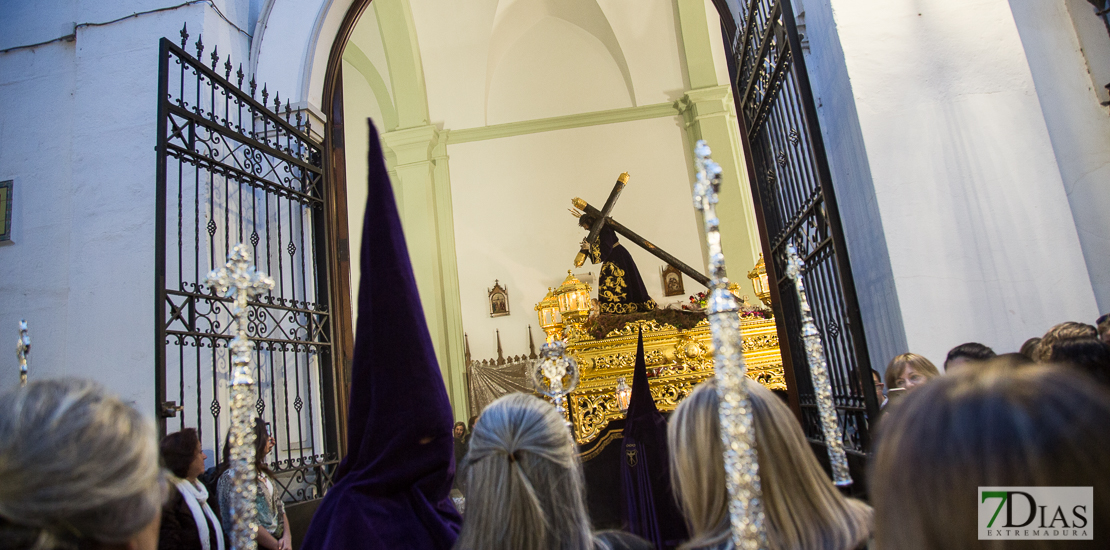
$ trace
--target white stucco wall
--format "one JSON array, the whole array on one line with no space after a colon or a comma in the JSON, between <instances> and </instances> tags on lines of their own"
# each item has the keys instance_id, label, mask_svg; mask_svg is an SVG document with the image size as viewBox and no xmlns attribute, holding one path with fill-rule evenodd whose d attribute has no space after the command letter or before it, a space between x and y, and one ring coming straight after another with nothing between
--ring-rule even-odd
<instances>
[{"instance_id":1,"label":"white stucco wall","mask_svg":"<svg viewBox=\"0 0 1110 550\"><path fill-rule=\"evenodd\" d=\"M36 43L73 33L76 39L0 53L0 180L14 179L17 191L13 215L16 240L0 248L0 332L14 335L19 318L27 318L32 336L31 378L66 375L85 376L99 380L148 415L154 413L154 240L158 40L164 36L177 40L183 22L188 22L192 42L203 32L207 56L217 44L221 54L247 62L248 40L205 3L136 16L102 26L82 23L102 23L137 13L175 5L149 1L5 3L0 18L0 50ZM250 1L218 2L219 9L240 28L249 28ZM14 365L0 370L0 387L8 387L19 381Z\"/></svg>"},{"instance_id":2,"label":"white stucco wall","mask_svg":"<svg viewBox=\"0 0 1110 550\"><path fill-rule=\"evenodd\" d=\"M1029 65L1071 210L1100 312L1110 312L1110 170L1110 112L1100 104L1106 88L1096 89L1094 85L1105 86L1103 79L1110 68L1110 34L1088 2L1012 0L1010 4ZM1085 48L1080 42L1077 28L1092 27L1102 34L1091 32ZM1093 80L1088 67L1101 70Z\"/></svg>"},{"instance_id":3,"label":"white stucco wall","mask_svg":"<svg viewBox=\"0 0 1110 550\"><path fill-rule=\"evenodd\" d=\"M809 47L804 53L832 178L845 236L872 368L882 373L889 359L907 349L906 334L890 261L883 219L880 213L855 100L831 6L825 2L795 2L797 25Z\"/></svg>"},{"instance_id":4,"label":"white stucco wall","mask_svg":"<svg viewBox=\"0 0 1110 550\"><path fill-rule=\"evenodd\" d=\"M948 349L965 341L979 341L1001 352L1014 351L1027 339L1066 319L1092 322L1099 313L1066 190L1029 57L1008 2L1002 0L948 1L919 4L834 0L830 5L854 106L847 104L843 86L833 94L840 113L822 118L822 124L840 125L853 108L856 112L874 190L842 184L836 189L842 203L874 201L884 233L909 351L922 353L940 365ZM819 34L812 19L807 21L816 57ZM815 77L837 72L810 61ZM821 10L804 2L810 15ZM834 54L820 61L838 63Z\"/></svg>"}]
</instances>

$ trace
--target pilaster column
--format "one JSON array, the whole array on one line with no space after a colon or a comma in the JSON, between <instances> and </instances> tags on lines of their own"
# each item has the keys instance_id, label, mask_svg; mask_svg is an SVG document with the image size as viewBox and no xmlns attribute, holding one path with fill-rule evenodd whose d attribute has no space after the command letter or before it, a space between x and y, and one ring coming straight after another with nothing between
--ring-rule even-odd
<instances>
[{"instance_id":1,"label":"pilaster column","mask_svg":"<svg viewBox=\"0 0 1110 550\"><path fill-rule=\"evenodd\" d=\"M754 206L743 157L742 147L731 89L727 84L690 90L678 101L676 106L684 117L687 137L691 146L698 140L704 139L713 150L713 158L722 167L722 182L717 209L722 237L722 246L731 270L729 278L747 288L744 275L754 266L761 251L759 235L754 216Z\"/></svg>"},{"instance_id":2,"label":"pilaster column","mask_svg":"<svg viewBox=\"0 0 1110 550\"><path fill-rule=\"evenodd\" d=\"M439 142L440 132L435 126L427 125L382 133L382 142L417 284L436 355L456 418L466 418L467 410L461 305L460 301L448 165L445 144Z\"/></svg>"}]
</instances>

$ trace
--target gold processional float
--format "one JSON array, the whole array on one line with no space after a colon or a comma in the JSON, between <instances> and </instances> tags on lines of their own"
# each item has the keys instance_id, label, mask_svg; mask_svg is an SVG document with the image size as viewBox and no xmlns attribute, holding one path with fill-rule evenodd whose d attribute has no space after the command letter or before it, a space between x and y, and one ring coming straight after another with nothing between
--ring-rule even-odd
<instances>
[{"instance_id":1,"label":"gold processional float","mask_svg":"<svg viewBox=\"0 0 1110 550\"><path fill-rule=\"evenodd\" d=\"M580 380L576 388L567 395L568 415L578 444L583 445L593 442L611 421L623 418L631 393L630 387L636 356L638 333L643 330L645 358L652 395L660 411L673 411L696 385L715 374L709 322L702 312L667 309L618 317L631 319L608 329L596 313L591 286L568 271L567 277L558 288L551 289L535 307L541 326L549 340L561 339L566 341L566 353L574 358L580 369ZM730 289L741 302L742 351L748 377L773 390L787 390L775 322L770 309L770 293L763 256L748 274L761 304L753 305L739 295L739 289L734 282Z\"/></svg>"}]
</instances>

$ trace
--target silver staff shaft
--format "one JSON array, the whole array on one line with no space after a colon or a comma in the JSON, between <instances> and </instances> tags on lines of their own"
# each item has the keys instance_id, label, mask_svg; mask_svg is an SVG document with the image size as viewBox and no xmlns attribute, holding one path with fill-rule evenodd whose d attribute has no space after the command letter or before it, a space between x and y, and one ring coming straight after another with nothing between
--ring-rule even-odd
<instances>
[{"instance_id":1,"label":"silver staff shaft","mask_svg":"<svg viewBox=\"0 0 1110 550\"><path fill-rule=\"evenodd\" d=\"M26 320L21 319L19 325L19 336L16 350L20 374L20 383L21 387L26 386L28 379L28 360L27 356L30 350L31 341L29 335Z\"/></svg>"},{"instance_id":2,"label":"silver staff shaft","mask_svg":"<svg viewBox=\"0 0 1110 550\"><path fill-rule=\"evenodd\" d=\"M833 397L824 347L809 304L803 281L804 265L792 243L787 248L788 261L786 273L793 281L799 304L804 347L815 392L816 402L832 470L834 483L838 486L848 486L853 483L849 471L840 428Z\"/></svg>"},{"instance_id":3,"label":"silver staff shaft","mask_svg":"<svg viewBox=\"0 0 1110 550\"><path fill-rule=\"evenodd\" d=\"M767 543L754 429L752 408L746 387L746 369L742 354L742 336L740 329L739 306L734 295L729 292L716 208L722 168L710 158L711 151L704 141L699 140L695 149L697 178L694 189L694 205L703 215L710 262L710 291L708 311L715 357L715 368L719 400L720 436L723 444L727 486L730 498L729 507L733 540L737 549L754 550L765 547Z\"/></svg>"},{"instance_id":4,"label":"silver staff shaft","mask_svg":"<svg viewBox=\"0 0 1110 550\"><path fill-rule=\"evenodd\" d=\"M233 247L224 267L207 275L207 284L223 297L232 299L229 310L235 322L234 337L228 345L232 355L232 367L230 389L230 410L231 422L229 438L232 484L232 495L229 514L233 521L230 536L232 550L246 550L256 548L255 538L258 527L257 512L255 501L258 486L255 462L255 434L252 410L255 386L251 366L254 347L248 336L249 300L274 288L274 280L251 266L251 255L246 245L238 244Z\"/></svg>"}]
</instances>

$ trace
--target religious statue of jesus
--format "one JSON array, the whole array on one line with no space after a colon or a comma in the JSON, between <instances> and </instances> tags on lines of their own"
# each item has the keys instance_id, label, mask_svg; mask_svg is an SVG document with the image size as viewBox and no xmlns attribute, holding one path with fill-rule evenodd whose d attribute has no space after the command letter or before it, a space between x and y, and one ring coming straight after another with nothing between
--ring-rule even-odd
<instances>
[{"instance_id":1,"label":"religious statue of jesus","mask_svg":"<svg viewBox=\"0 0 1110 550\"><path fill-rule=\"evenodd\" d=\"M582 243L584 249L588 248L591 263L602 263L598 284L598 299L601 314L625 314L651 311L657 308L656 302L649 295L631 254L620 244L613 229L607 224L602 227L594 243ZM597 222L596 217L587 214L579 218L579 225L588 230Z\"/></svg>"}]
</instances>

